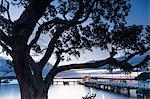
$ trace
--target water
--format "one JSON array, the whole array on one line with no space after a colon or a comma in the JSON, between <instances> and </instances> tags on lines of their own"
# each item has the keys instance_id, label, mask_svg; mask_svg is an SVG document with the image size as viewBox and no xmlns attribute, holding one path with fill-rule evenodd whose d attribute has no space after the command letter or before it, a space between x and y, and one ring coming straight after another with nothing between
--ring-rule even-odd
<instances>
[{"instance_id":1,"label":"water","mask_svg":"<svg viewBox=\"0 0 150 99\"><path fill-rule=\"evenodd\" d=\"M0 88L0 99L20 99L20 95L19 86L17 85L13 85L9 84L7 85L1 85Z\"/></svg>"},{"instance_id":2,"label":"water","mask_svg":"<svg viewBox=\"0 0 150 99\"><path fill-rule=\"evenodd\" d=\"M67 86L59 85L53 85L55 86L51 86L51 87L48 94L49 94L49 99L82 99L82 97L86 95L89 91L90 89L81 85L71 85ZM125 96L117 94L115 94L111 92L104 91L92 89L93 93L96 93L96 98L94 99L130 99L130 97Z\"/></svg>"},{"instance_id":3,"label":"water","mask_svg":"<svg viewBox=\"0 0 150 99\"><path fill-rule=\"evenodd\" d=\"M51 86L48 93L48 97L50 97L47 99L82 99L82 97L86 95L89 91L90 89L86 87L85 87L82 85L65 85L67 86L61 85L54 85L52 86ZM20 97L19 86L16 84L8 84L4 85L1 85L0 88L0 99L20 99ZM92 89L92 92L95 93L96 93L96 99L132 99L129 97L117 94L110 92L98 90Z\"/></svg>"}]
</instances>

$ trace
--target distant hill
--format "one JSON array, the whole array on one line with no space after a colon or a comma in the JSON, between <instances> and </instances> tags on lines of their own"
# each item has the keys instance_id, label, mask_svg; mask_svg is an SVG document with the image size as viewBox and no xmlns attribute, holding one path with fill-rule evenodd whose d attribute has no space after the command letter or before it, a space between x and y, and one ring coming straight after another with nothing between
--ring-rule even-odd
<instances>
[{"instance_id":1,"label":"distant hill","mask_svg":"<svg viewBox=\"0 0 150 99\"><path fill-rule=\"evenodd\" d=\"M16 76L13 68L9 63L11 61L2 57L0 57L0 77L15 76ZM72 70L68 71L65 71L60 73L55 76L58 77L77 77L75 76L80 77L82 76L78 73ZM45 77L51 69L52 67L53 66L49 63L46 63L45 67L43 69L42 73L43 77Z\"/></svg>"},{"instance_id":2,"label":"distant hill","mask_svg":"<svg viewBox=\"0 0 150 99\"><path fill-rule=\"evenodd\" d=\"M136 77L135 78L136 80L140 80L145 81L148 79L150 79L150 72L144 72L142 73Z\"/></svg>"},{"instance_id":3,"label":"distant hill","mask_svg":"<svg viewBox=\"0 0 150 99\"><path fill-rule=\"evenodd\" d=\"M150 55L150 51L148 51L142 55L137 55L133 57L133 58L128 61L130 64L135 65L139 63L143 60L145 56ZM99 69L107 69L109 67L106 65L103 66L98 68ZM125 57L123 56L121 57L116 58L117 60L121 60L120 61L125 59ZM97 61L93 60L88 62L86 63L93 63ZM149 60L147 67L150 69L150 62Z\"/></svg>"},{"instance_id":4,"label":"distant hill","mask_svg":"<svg viewBox=\"0 0 150 99\"><path fill-rule=\"evenodd\" d=\"M14 71L13 68L10 63L10 60L6 59L2 57L0 57L0 77L4 77L5 76L9 73Z\"/></svg>"},{"instance_id":5,"label":"distant hill","mask_svg":"<svg viewBox=\"0 0 150 99\"><path fill-rule=\"evenodd\" d=\"M87 68L89 69L83 69L79 70L81 72L78 72L78 70L72 70L62 72L57 74L56 77L81 77L85 75L89 75L90 73L94 74L112 74L112 73L111 73L108 71L106 71L106 70L108 67L106 64L105 66L98 68L95 69L91 68L93 69ZM6 59L2 57L0 57L0 77L12 76L16 76L15 75L13 68L10 63L10 60ZM140 55L135 56L133 59L129 60L130 63L134 65L135 65L141 61L142 60L143 60L146 55L150 55L150 51L148 51L148 52L140 56ZM44 68L42 72L42 75L45 77L49 71L52 67L53 66L49 63L47 63ZM119 70L115 70L117 71L113 71L113 74L117 74L119 74L123 72ZM148 70L150 70L150 60L148 63ZM93 63L96 61L94 60L90 61L86 63ZM119 57L121 58L117 58L117 60L121 60L125 57ZM144 72L144 70L139 70L139 72ZM131 71L134 72L138 72L135 70ZM105 71L106 72L101 72L103 71L105 70ZM89 72L84 72L84 71L88 71Z\"/></svg>"},{"instance_id":6,"label":"distant hill","mask_svg":"<svg viewBox=\"0 0 150 99\"><path fill-rule=\"evenodd\" d=\"M16 76L13 68L10 63L11 63L11 61L2 57L0 57L0 77L14 76ZM49 63L47 63L42 72L42 75L45 76L52 67L53 66Z\"/></svg>"}]
</instances>

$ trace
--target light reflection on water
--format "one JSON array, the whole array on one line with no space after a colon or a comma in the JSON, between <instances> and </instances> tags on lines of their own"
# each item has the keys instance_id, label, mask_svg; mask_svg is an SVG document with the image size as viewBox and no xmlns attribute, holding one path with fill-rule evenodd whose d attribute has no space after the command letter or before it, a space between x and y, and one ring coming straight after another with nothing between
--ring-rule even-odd
<instances>
[{"instance_id":1,"label":"light reflection on water","mask_svg":"<svg viewBox=\"0 0 150 99\"><path fill-rule=\"evenodd\" d=\"M67 86L59 85L54 85L53 87L52 85L49 91L49 99L80 99L84 96L85 96L88 91L89 90L85 87L80 85L71 85L69 86L65 85Z\"/></svg>"},{"instance_id":2,"label":"light reflection on water","mask_svg":"<svg viewBox=\"0 0 150 99\"><path fill-rule=\"evenodd\" d=\"M53 85L52 87L51 85L49 92L48 91L48 96L49 98L47 99L82 99L82 97L86 95L89 92L89 88L85 87L81 85L68 85L70 86L66 85L67 86L61 85ZM20 94L18 85L13 85L7 84L9 85L2 85L0 88L0 99L20 99ZM98 90L92 89L93 93L96 93L96 99L129 99L131 98L121 95L115 94L110 92Z\"/></svg>"},{"instance_id":3,"label":"light reflection on water","mask_svg":"<svg viewBox=\"0 0 150 99\"><path fill-rule=\"evenodd\" d=\"M7 84L9 85L1 85L0 88L0 99L20 99L20 97L19 86L17 85L11 85Z\"/></svg>"}]
</instances>

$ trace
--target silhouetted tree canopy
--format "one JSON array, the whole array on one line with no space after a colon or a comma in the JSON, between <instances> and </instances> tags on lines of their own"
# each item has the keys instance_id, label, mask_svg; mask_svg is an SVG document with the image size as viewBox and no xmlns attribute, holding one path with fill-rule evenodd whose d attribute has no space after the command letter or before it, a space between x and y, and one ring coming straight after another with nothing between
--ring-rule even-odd
<instances>
[{"instance_id":1,"label":"silhouetted tree canopy","mask_svg":"<svg viewBox=\"0 0 150 99\"><path fill-rule=\"evenodd\" d=\"M140 63L133 66L128 61L132 58L137 55L142 55L149 50L150 46L150 26L144 27L140 25L136 25L128 26L126 24L125 18L130 10L130 0L0 0L0 44L7 53L12 57L15 71L18 80L20 85L21 91L21 98L26 99L30 97L34 97L34 99L37 99L37 97L42 97L39 99L45 99L50 85L54 77L57 73L62 71L71 69L90 68L95 68L100 67L107 64L108 65L128 71L132 70L134 68L139 68L145 64L150 58L148 54ZM73 64L61 66L58 66L59 63L64 60L71 60L71 56L80 57L80 53L86 50L92 50L93 47L97 47L109 51L110 57L104 60L97 61L93 63ZM47 62L51 57L52 53L56 55L56 62L53 67L49 72L45 79L42 78L42 70ZM45 53L39 62L35 62L30 54L31 49L38 53ZM45 47L41 46L39 42L43 34L48 35L49 39L46 40L50 43ZM21 14L18 19L13 19L13 15L11 9L20 9ZM125 54L125 59L120 61L115 58L119 51Z\"/></svg>"}]
</instances>

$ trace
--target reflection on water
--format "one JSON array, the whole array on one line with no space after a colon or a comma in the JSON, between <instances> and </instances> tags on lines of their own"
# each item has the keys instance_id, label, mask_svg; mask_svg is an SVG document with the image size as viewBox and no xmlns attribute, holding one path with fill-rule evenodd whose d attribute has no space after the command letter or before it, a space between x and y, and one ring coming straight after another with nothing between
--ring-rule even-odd
<instances>
[{"instance_id":1,"label":"reflection on water","mask_svg":"<svg viewBox=\"0 0 150 99\"><path fill-rule=\"evenodd\" d=\"M89 88L85 87L81 85L71 85L67 86L66 84L66 86L62 85L54 85L52 86L51 86L49 91L48 94L49 99L82 99L82 97L86 95L89 91ZM19 89L18 85L13 85L7 84L9 85L1 85L0 88L0 99L20 99L20 96ZM96 99L129 99L131 98L121 95L115 94L110 92L98 90L92 89L93 93L96 93Z\"/></svg>"},{"instance_id":2,"label":"reflection on water","mask_svg":"<svg viewBox=\"0 0 150 99\"><path fill-rule=\"evenodd\" d=\"M0 88L0 99L20 99L20 96L19 89L18 85L11 85L7 84L9 85L1 85Z\"/></svg>"},{"instance_id":3,"label":"reflection on water","mask_svg":"<svg viewBox=\"0 0 150 99\"><path fill-rule=\"evenodd\" d=\"M61 99L59 98L64 99L80 99L84 96L85 96L88 91L88 88L85 87L80 85L71 85L67 86L59 85L54 85L53 87L52 85L49 91L49 99Z\"/></svg>"}]
</instances>

